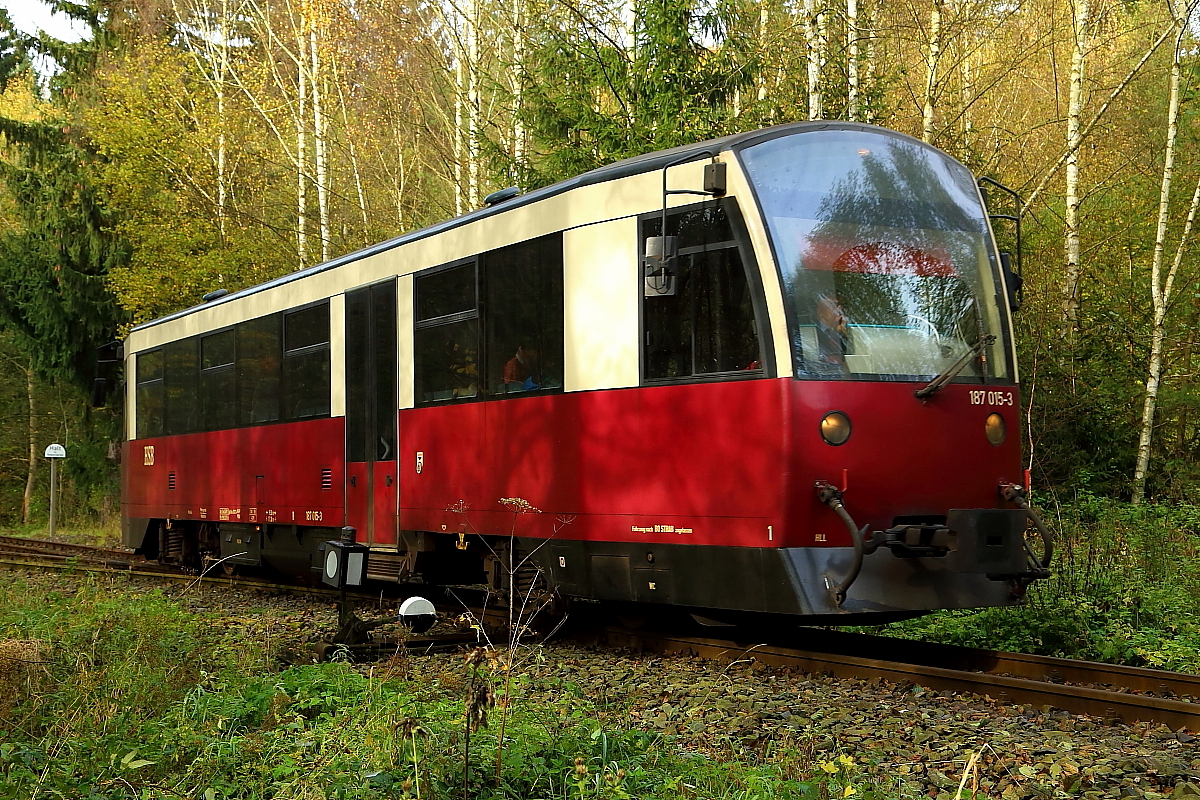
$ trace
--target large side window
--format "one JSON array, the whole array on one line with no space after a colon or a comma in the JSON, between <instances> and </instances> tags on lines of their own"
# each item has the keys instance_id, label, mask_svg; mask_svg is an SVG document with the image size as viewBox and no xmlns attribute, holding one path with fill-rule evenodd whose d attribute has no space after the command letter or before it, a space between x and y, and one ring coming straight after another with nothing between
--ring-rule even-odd
<instances>
[{"instance_id":1,"label":"large side window","mask_svg":"<svg viewBox=\"0 0 1200 800\"><path fill-rule=\"evenodd\" d=\"M244 426L273 422L280 419L282 342L281 337L281 314L273 314L242 323L237 326L237 355L236 368L238 388L238 424Z\"/></svg>"},{"instance_id":2,"label":"large side window","mask_svg":"<svg viewBox=\"0 0 1200 800\"><path fill-rule=\"evenodd\" d=\"M495 398L561 390L563 385L564 318L562 234L554 234L481 254L476 260L435 269L415 277L415 316L416 394L418 405L477 398Z\"/></svg>"},{"instance_id":3,"label":"large side window","mask_svg":"<svg viewBox=\"0 0 1200 800\"><path fill-rule=\"evenodd\" d=\"M475 261L418 276L415 281L416 309L414 337L416 398L419 403L432 403L474 397L479 395L479 366L480 358L478 297Z\"/></svg>"},{"instance_id":4,"label":"large side window","mask_svg":"<svg viewBox=\"0 0 1200 800\"><path fill-rule=\"evenodd\" d=\"M486 301L484 305L485 337L484 350L487 356L486 391L491 396L556 389L563 386L563 343L564 331L562 237L556 234L490 252L483 257Z\"/></svg>"},{"instance_id":5,"label":"large side window","mask_svg":"<svg viewBox=\"0 0 1200 800\"><path fill-rule=\"evenodd\" d=\"M161 436L164 432L164 410L163 349L159 349L137 353L135 366L136 380L136 437L140 439Z\"/></svg>"},{"instance_id":6,"label":"large side window","mask_svg":"<svg viewBox=\"0 0 1200 800\"><path fill-rule=\"evenodd\" d=\"M329 416L331 409L330 339L329 308L327 301L317 305L283 314L283 389L285 420L295 420Z\"/></svg>"},{"instance_id":7,"label":"large side window","mask_svg":"<svg viewBox=\"0 0 1200 800\"><path fill-rule=\"evenodd\" d=\"M221 430L235 427L237 423L235 356L236 345L235 330L230 329L200 337L200 373L199 377L202 426L204 430Z\"/></svg>"},{"instance_id":8,"label":"large side window","mask_svg":"<svg viewBox=\"0 0 1200 800\"><path fill-rule=\"evenodd\" d=\"M668 235L677 237L677 255L664 269L658 268L645 279L642 319L643 325L643 373L646 379L663 380L721 376L734 377L761 375L760 348L749 281L733 234L725 202L680 210L667 216ZM660 235L662 218L653 215L642 221L642 251L648 237Z\"/></svg>"},{"instance_id":9,"label":"large side window","mask_svg":"<svg viewBox=\"0 0 1200 800\"><path fill-rule=\"evenodd\" d=\"M191 433L201 430L200 417L198 356L197 338L193 337L169 343L164 346L165 426L164 433L170 435Z\"/></svg>"}]
</instances>

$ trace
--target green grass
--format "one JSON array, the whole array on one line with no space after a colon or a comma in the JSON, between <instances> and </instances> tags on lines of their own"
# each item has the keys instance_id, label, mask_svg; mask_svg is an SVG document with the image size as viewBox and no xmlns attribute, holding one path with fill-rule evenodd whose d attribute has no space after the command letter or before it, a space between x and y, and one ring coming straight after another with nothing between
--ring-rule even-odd
<instances>
[{"instance_id":1,"label":"green grass","mask_svg":"<svg viewBox=\"0 0 1200 800\"><path fill-rule=\"evenodd\" d=\"M120 544L120 529L118 524L105 525L95 524L56 525L55 539L67 543L98 547L113 547ZM0 535L37 539L45 539L49 535L46 523L33 524L8 527L0 527Z\"/></svg>"},{"instance_id":2,"label":"green grass","mask_svg":"<svg viewBox=\"0 0 1200 800\"><path fill-rule=\"evenodd\" d=\"M49 648L49 664L30 665L28 676L8 674L1 689L19 701L0 718L0 798L401 798L661 798L806 798L881 795L849 759L821 761L798 742L778 741L764 753L740 758L686 749L673 737L599 723L599 709L584 687L564 683L531 663L513 674L503 747L497 748L499 705L490 707L490 724L471 733L470 757L466 756L464 701L469 686L490 685L494 703L503 702L503 659L484 662L473 685L466 665L459 657L411 657L389 665L362 667L341 663L293 666L271 673L262 642L188 611L164 595L81 577L79 586L47 591L45 583L7 575L0 593L0 638L43 641Z\"/></svg>"}]
</instances>

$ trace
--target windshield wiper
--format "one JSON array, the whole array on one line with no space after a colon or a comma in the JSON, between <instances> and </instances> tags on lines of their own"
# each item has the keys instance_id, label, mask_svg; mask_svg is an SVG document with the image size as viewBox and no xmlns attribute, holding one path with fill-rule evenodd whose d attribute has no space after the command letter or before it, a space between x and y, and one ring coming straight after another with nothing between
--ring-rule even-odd
<instances>
[{"instance_id":1,"label":"windshield wiper","mask_svg":"<svg viewBox=\"0 0 1200 800\"><path fill-rule=\"evenodd\" d=\"M951 366L939 374L924 387L915 391L914 396L919 399L925 399L943 388L955 377L975 358L979 357L983 350L996 341L996 336L992 334L984 334Z\"/></svg>"}]
</instances>

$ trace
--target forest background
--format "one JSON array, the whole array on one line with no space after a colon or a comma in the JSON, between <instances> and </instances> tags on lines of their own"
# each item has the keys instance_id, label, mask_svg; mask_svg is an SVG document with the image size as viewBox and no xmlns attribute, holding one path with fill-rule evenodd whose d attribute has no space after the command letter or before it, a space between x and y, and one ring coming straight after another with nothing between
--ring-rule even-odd
<instances>
[{"instance_id":1,"label":"forest background","mask_svg":"<svg viewBox=\"0 0 1200 800\"><path fill-rule=\"evenodd\" d=\"M1021 193L1026 289L1018 324L1028 466L1045 499L1073 504L1079 497L1189 505L1200 501L1199 261L1193 223L1200 196L1200 74L1192 5L1174 0L526 0L58 0L50 5L80 21L91 33L78 44L22 34L0 14L0 419L0 524L35 523L47 513L44 446L54 440L67 445L64 511L77 520L111 521L115 514L119 427L113 411L89 409L85 398L99 347L137 322L194 304L207 290L241 288L478 207L485 193L512 184L528 190L634 154L787 121L826 118L873 122L920 137ZM998 226L1003 247L1011 248L1011 231Z\"/></svg>"}]
</instances>

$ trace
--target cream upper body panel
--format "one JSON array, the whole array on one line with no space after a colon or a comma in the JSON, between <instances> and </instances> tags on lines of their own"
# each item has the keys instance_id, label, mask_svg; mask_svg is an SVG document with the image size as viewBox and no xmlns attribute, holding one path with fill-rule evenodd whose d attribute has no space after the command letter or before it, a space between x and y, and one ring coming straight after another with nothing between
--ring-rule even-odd
<instances>
[{"instance_id":1,"label":"cream upper body panel","mask_svg":"<svg viewBox=\"0 0 1200 800\"><path fill-rule=\"evenodd\" d=\"M404 275L552 233L648 212L661 206L661 171L655 171L573 189L501 214L496 214L356 259L352 253L343 264L273 286L234 295L175 317L138 326L129 334L127 349L134 352L156 347L168 342L218 329L243 321L331 297L350 289L395 276ZM673 186L701 186L704 162L697 161L671 168L669 180ZM695 198L671 196L671 206L695 202ZM636 241L629 241L630 252L636 251Z\"/></svg>"},{"instance_id":2,"label":"cream upper body panel","mask_svg":"<svg viewBox=\"0 0 1200 800\"><path fill-rule=\"evenodd\" d=\"M126 341L127 376L135 376L135 353L258 317L330 298L332 375L341 376L343 297L345 291L399 275L398 306L399 408L414 406L412 365L413 273L556 232L564 234L565 391L579 391L635 386L639 383L639 310L641 282L637 216L662 208L662 169L654 170L574 188L531 203L406 241L388 249L343 257L342 263L269 286L247 290L176 316L134 328ZM771 250L746 180L734 158L727 152L717 157L727 164L728 197L739 200L763 281L774 342L787 342L778 277L771 263ZM701 189L706 156L669 169L668 186L673 189ZM343 381L335 376L331 409L334 416L344 415ZM792 374L786 348L775 347L778 375ZM669 195L668 206L688 205L701 199L694 195ZM135 419L136 392L129 391L127 420Z\"/></svg>"}]
</instances>

